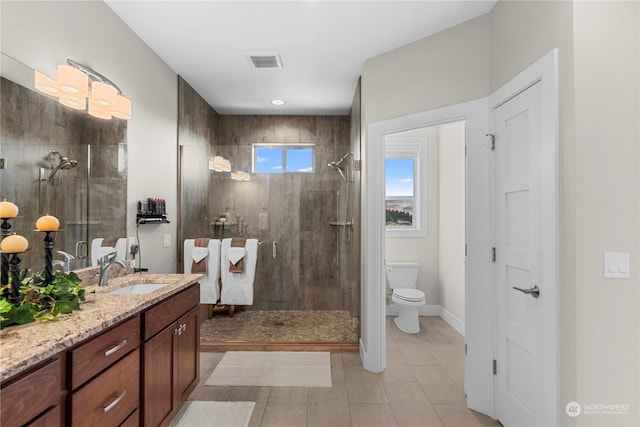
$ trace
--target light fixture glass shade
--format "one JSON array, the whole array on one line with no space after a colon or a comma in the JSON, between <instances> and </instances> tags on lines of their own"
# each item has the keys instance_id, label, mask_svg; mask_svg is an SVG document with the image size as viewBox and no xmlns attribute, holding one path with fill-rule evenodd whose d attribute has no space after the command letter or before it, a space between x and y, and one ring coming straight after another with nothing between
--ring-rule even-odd
<instances>
[{"instance_id":1,"label":"light fixture glass shade","mask_svg":"<svg viewBox=\"0 0 640 427\"><path fill-rule=\"evenodd\" d=\"M113 107L112 114L114 117L127 120L131 118L131 101L127 98L119 94L116 98L115 106Z\"/></svg>"},{"instance_id":2,"label":"light fixture glass shade","mask_svg":"<svg viewBox=\"0 0 640 427\"><path fill-rule=\"evenodd\" d=\"M220 156L215 156L213 160L213 165L212 169L217 172L223 172L224 170L224 158Z\"/></svg>"},{"instance_id":3,"label":"light fixture glass shade","mask_svg":"<svg viewBox=\"0 0 640 427\"><path fill-rule=\"evenodd\" d=\"M58 87L58 83L54 80L43 73L35 70L35 88L39 91L48 95L53 96L60 96L61 91Z\"/></svg>"},{"instance_id":4,"label":"light fixture glass shade","mask_svg":"<svg viewBox=\"0 0 640 427\"><path fill-rule=\"evenodd\" d=\"M86 102L87 98L83 97L79 97L73 96L66 94L61 94L59 101L62 104L70 108L78 110L84 110L86 107Z\"/></svg>"},{"instance_id":5,"label":"light fixture glass shade","mask_svg":"<svg viewBox=\"0 0 640 427\"><path fill-rule=\"evenodd\" d=\"M242 171L238 170L240 171L232 172L231 175L231 179L237 181L250 181L250 174L246 172Z\"/></svg>"},{"instance_id":6,"label":"light fixture glass shade","mask_svg":"<svg viewBox=\"0 0 640 427\"><path fill-rule=\"evenodd\" d=\"M223 172L231 172L231 164L229 159L224 159L223 162Z\"/></svg>"},{"instance_id":7,"label":"light fixture glass shade","mask_svg":"<svg viewBox=\"0 0 640 427\"><path fill-rule=\"evenodd\" d=\"M101 82L97 82L93 81L91 85L91 90L90 103L99 105L97 106L113 108L116 106L117 90L112 86L108 84Z\"/></svg>"},{"instance_id":8,"label":"light fixture glass shade","mask_svg":"<svg viewBox=\"0 0 640 427\"><path fill-rule=\"evenodd\" d=\"M58 86L61 91L77 97L87 96L89 79L85 73L78 69L69 65L63 65L58 65Z\"/></svg>"},{"instance_id":9,"label":"light fixture glass shade","mask_svg":"<svg viewBox=\"0 0 640 427\"><path fill-rule=\"evenodd\" d=\"M111 109L89 101L88 109L88 113L92 116L103 119L111 119L112 115L111 113Z\"/></svg>"}]
</instances>

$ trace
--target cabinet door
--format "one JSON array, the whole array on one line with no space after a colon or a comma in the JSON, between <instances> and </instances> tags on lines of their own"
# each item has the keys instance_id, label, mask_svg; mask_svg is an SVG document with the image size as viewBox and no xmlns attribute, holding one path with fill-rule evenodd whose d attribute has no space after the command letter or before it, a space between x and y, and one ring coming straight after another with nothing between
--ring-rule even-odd
<instances>
[{"instance_id":1,"label":"cabinet door","mask_svg":"<svg viewBox=\"0 0 640 427\"><path fill-rule=\"evenodd\" d=\"M2 406L0 421L1 426L21 426L33 420L44 411L60 404L61 388L61 359L55 359L30 372L18 380L7 386L3 385L0 391L0 399Z\"/></svg>"},{"instance_id":2,"label":"cabinet door","mask_svg":"<svg viewBox=\"0 0 640 427\"><path fill-rule=\"evenodd\" d=\"M179 332L176 336L175 355L176 370L175 389L176 406L178 407L186 400L197 384L199 380L199 307L197 306L190 311L178 320L178 328Z\"/></svg>"},{"instance_id":3,"label":"cabinet door","mask_svg":"<svg viewBox=\"0 0 640 427\"><path fill-rule=\"evenodd\" d=\"M157 426L168 420L174 408L174 401L173 394L174 384L173 380L174 376L174 339L177 322L170 325L144 345L144 369L143 398L144 402L143 419L144 426Z\"/></svg>"}]
</instances>

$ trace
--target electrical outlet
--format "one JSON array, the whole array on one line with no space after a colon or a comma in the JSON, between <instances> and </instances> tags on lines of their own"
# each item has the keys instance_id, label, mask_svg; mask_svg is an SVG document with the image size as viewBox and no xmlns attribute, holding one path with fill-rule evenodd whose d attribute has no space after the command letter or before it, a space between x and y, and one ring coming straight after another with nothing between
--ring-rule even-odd
<instances>
[{"instance_id":1,"label":"electrical outlet","mask_svg":"<svg viewBox=\"0 0 640 427\"><path fill-rule=\"evenodd\" d=\"M171 243L171 235L169 234L164 234L163 245L165 247L170 247Z\"/></svg>"}]
</instances>

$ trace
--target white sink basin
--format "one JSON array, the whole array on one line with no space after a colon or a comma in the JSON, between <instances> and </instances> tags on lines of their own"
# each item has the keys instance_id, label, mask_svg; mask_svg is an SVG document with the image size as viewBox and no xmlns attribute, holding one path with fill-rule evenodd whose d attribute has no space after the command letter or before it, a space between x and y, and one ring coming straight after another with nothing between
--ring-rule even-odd
<instances>
[{"instance_id":1,"label":"white sink basin","mask_svg":"<svg viewBox=\"0 0 640 427\"><path fill-rule=\"evenodd\" d=\"M163 287L167 285L167 283L135 283L113 291L109 292L109 294L122 294L126 295L137 294L144 294L152 292Z\"/></svg>"}]
</instances>

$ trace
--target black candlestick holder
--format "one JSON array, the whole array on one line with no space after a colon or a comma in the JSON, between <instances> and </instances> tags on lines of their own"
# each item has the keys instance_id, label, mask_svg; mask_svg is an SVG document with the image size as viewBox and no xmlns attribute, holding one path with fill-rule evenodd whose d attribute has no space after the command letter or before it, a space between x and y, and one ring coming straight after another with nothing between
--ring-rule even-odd
<instances>
[{"instance_id":1,"label":"black candlestick holder","mask_svg":"<svg viewBox=\"0 0 640 427\"><path fill-rule=\"evenodd\" d=\"M17 253L13 253L9 254L5 254L9 257L9 272L11 276L11 293L9 297L9 302L16 306L16 307L20 305L20 300L21 300L19 292L20 288L19 267L21 261Z\"/></svg>"},{"instance_id":2,"label":"black candlestick holder","mask_svg":"<svg viewBox=\"0 0 640 427\"><path fill-rule=\"evenodd\" d=\"M51 284L53 281L53 257L54 237L54 233L62 230L57 230L53 231L41 231L45 233L44 241L45 259L45 286Z\"/></svg>"},{"instance_id":3,"label":"black candlestick holder","mask_svg":"<svg viewBox=\"0 0 640 427\"><path fill-rule=\"evenodd\" d=\"M9 254L3 253L1 255L0 285L3 287L8 285L9 279ZM11 225L9 222L9 218L1 218L2 222L0 226L1 233L0 236L1 236L0 241L11 234Z\"/></svg>"}]
</instances>

